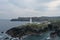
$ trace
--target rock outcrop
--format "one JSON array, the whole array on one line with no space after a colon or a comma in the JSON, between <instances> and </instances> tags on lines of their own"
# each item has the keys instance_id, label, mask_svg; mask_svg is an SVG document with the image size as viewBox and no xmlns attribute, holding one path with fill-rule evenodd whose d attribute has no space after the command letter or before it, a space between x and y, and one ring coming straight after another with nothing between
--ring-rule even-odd
<instances>
[{"instance_id":1,"label":"rock outcrop","mask_svg":"<svg viewBox=\"0 0 60 40\"><path fill-rule=\"evenodd\" d=\"M28 24L16 27L9 29L6 33L12 37L16 38L16 37L20 38L25 35L30 35L28 34L35 35L39 34L49 31L54 31L58 34L56 35L60 35L60 30L58 30L60 27L58 22L57 24L55 23L56 24L52 23L50 24Z\"/></svg>"}]
</instances>

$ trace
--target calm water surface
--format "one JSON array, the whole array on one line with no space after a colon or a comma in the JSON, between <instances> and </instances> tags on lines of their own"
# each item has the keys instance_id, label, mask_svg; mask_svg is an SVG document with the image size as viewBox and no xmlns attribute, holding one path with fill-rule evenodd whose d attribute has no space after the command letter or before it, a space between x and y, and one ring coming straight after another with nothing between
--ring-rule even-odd
<instances>
[{"instance_id":1,"label":"calm water surface","mask_svg":"<svg viewBox=\"0 0 60 40\"><path fill-rule=\"evenodd\" d=\"M1 19L0 20L0 32L4 31L2 32L4 32L9 29L20 25L28 23L29 22L23 22L19 21L13 22L9 20L3 19L5 20Z\"/></svg>"}]
</instances>

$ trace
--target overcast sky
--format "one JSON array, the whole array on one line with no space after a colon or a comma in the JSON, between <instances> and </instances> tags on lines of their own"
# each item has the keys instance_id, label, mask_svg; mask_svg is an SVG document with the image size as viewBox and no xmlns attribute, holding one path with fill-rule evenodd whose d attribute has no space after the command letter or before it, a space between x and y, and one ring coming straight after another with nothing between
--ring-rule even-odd
<instances>
[{"instance_id":1,"label":"overcast sky","mask_svg":"<svg viewBox=\"0 0 60 40\"><path fill-rule=\"evenodd\" d=\"M38 17L41 16L60 16L60 0L0 0L0 19L4 19L13 18L21 17L25 17L38 16Z\"/></svg>"}]
</instances>

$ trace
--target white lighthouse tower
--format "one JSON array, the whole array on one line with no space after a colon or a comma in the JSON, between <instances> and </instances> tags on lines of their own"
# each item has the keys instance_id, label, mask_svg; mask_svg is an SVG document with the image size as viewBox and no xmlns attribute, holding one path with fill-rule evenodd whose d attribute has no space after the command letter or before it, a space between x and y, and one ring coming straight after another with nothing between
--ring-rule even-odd
<instances>
[{"instance_id":1,"label":"white lighthouse tower","mask_svg":"<svg viewBox=\"0 0 60 40\"><path fill-rule=\"evenodd\" d=\"M32 23L32 17L30 17L30 23Z\"/></svg>"}]
</instances>

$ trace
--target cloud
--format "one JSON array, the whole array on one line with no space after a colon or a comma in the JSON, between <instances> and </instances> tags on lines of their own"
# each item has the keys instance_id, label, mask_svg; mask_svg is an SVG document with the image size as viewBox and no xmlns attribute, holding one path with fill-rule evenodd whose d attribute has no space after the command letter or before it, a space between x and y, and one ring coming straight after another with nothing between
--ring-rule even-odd
<instances>
[{"instance_id":1,"label":"cloud","mask_svg":"<svg viewBox=\"0 0 60 40\"><path fill-rule=\"evenodd\" d=\"M59 4L60 6L60 0L0 0L0 14L1 14L0 18L3 18L1 17L6 18L15 18L21 16L55 16L58 15L56 16L60 15L59 12L60 14L60 9L59 10L58 5L60 7Z\"/></svg>"},{"instance_id":2,"label":"cloud","mask_svg":"<svg viewBox=\"0 0 60 40\"><path fill-rule=\"evenodd\" d=\"M46 13L44 14L42 15L44 16L59 16L60 14L60 8L59 10L60 6L59 8L60 4L60 0L54 0L45 4L47 6L48 10L44 12Z\"/></svg>"},{"instance_id":3,"label":"cloud","mask_svg":"<svg viewBox=\"0 0 60 40\"><path fill-rule=\"evenodd\" d=\"M35 16L40 15L38 14L42 12L34 10L33 9L25 8L21 8L11 3L7 3L9 4L2 4L4 5L1 5L5 7L0 7L1 9L0 10L0 14L4 14L2 15L5 19L5 17L12 18L18 17L21 16Z\"/></svg>"},{"instance_id":4,"label":"cloud","mask_svg":"<svg viewBox=\"0 0 60 40\"><path fill-rule=\"evenodd\" d=\"M51 10L56 10L56 9L60 4L60 0L57 0L53 1L49 3L48 4L48 9Z\"/></svg>"}]
</instances>

